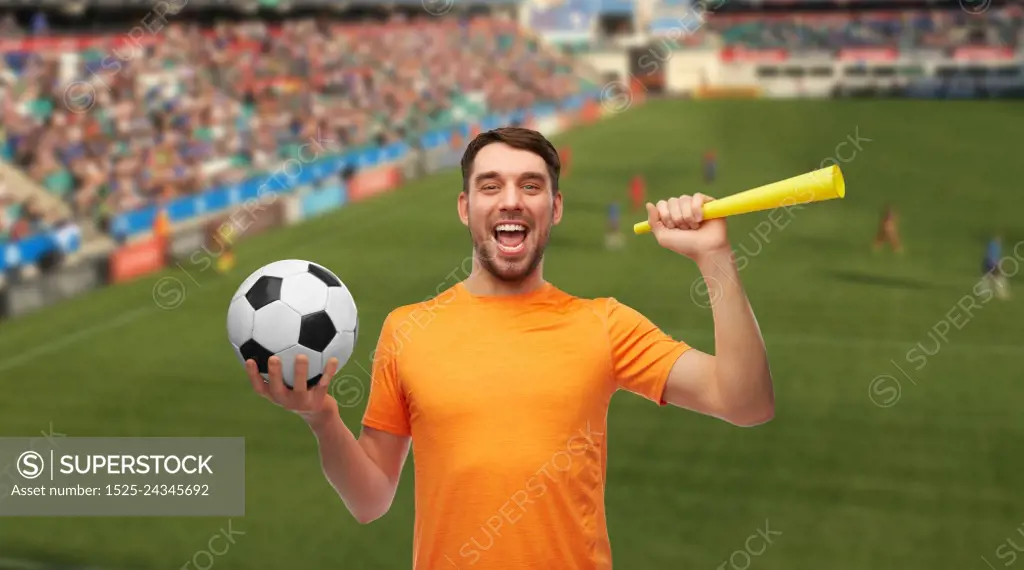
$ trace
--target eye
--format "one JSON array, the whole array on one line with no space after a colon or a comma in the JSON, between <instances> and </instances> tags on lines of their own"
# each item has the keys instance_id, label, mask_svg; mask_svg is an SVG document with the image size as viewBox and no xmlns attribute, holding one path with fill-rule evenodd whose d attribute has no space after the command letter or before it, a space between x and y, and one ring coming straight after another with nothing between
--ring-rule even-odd
<instances>
[{"instance_id":1,"label":"eye","mask_svg":"<svg viewBox=\"0 0 1024 570\"><path fill-rule=\"evenodd\" d=\"M524 189L531 191L539 191L541 190L540 186L530 183L528 183L524 185Z\"/></svg>"}]
</instances>

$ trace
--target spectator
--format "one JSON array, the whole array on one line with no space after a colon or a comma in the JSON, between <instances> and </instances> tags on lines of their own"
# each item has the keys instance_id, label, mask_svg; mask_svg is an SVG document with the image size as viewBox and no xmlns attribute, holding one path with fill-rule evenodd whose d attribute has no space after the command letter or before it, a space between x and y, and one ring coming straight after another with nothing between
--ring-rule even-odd
<instances>
[{"instance_id":1,"label":"spectator","mask_svg":"<svg viewBox=\"0 0 1024 570\"><path fill-rule=\"evenodd\" d=\"M424 132L489 112L508 112L574 95L584 87L565 61L523 36L513 23L495 19L410 21L398 16L388 23L345 26L307 20L287 22L275 31L263 22L221 23L207 30L181 20L159 32L132 42L113 36L79 52L61 54L32 49L0 60L0 98L5 99L2 145L7 156L50 193L66 203L78 218L92 218L102 226L119 213L242 180L277 167L311 139L331 141L330 147L317 152L332 153L407 140ZM23 209L12 230L18 238L47 226L36 204ZM33 33L45 34L46 24L40 19Z\"/></svg>"}]
</instances>

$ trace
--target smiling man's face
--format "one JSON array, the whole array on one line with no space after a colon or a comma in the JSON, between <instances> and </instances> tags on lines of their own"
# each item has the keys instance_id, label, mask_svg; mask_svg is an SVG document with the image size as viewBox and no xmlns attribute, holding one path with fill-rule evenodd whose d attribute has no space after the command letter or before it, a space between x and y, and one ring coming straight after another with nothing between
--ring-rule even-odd
<instances>
[{"instance_id":1,"label":"smiling man's face","mask_svg":"<svg viewBox=\"0 0 1024 570\"><path fill-rule=\"evenodd\" d=\"M459 212L463 222L469 227L478 261L484 269L501 281L510 282L522 281L536 270L542 260L552 227L560 221L562 212L562 196L552 189L553 184L544 158L532 152L515 148L503 143L492 143L482 148L475 157L466 190L459 196Z\"/></svg>"}]
</instances>

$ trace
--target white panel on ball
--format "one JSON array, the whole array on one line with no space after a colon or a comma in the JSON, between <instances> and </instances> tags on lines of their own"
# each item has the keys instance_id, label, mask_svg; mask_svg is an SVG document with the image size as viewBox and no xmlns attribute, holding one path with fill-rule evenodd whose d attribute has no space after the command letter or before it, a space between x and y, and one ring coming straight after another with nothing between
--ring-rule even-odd
<instances>
[{"instance_id":1,"label":"white panel on ball","mask_svg":"<svg viewBox=\"0 0 1024 570\"><path fill-rule=\"evenodd\" d=\"M233 300L229 307L227 322L229 340L235 348L240 347L252 338L255 316L255 312L244 295Z\"/></svg>"},{"instance_id":2,"label":"white panel on ball","mask_svg":"<svg viewBox=\"0 0 1024 570\"><path fill-rule=\"evenodd\" d=\"M326 284L311 273L306 272L301 274L289 276L283 279L280 296L283 301L301 315L305 315L324 310L328 299L328 288Z\"/></svg>"},{"instance_id":3,"label":"white panel on ball","mask_svg":"<svg viewBox=\"0 0 1024 570\"><path fill-rule=\"evenodd\" d=\"M301 322L301 316L282 301L276 301L256 311L254 323L253 339L270 352L275 354L297 344Z\"/></svg>"},{"instance_id":4,"label":"white panel on ball","mask_svg":"<svg viewBox=\"0 0 1024 570\"><path fill-rule=\"evenodd\" d=\"M328 289L327 312L338 331L354 331L357 321L357 311L353 296L343 284L341 287L332 287Z\"/></svg>"},{"instance_id":5,"label":"white panel on ball","mask_svg":"<svg viewBox=\"0 0 1024 570\"><path fill-rule=\"evenodd\" d=\"M339 331L331 343L327 346L323 352L323 361L325 365L332 358L336 358L339 363L339 369L345 365L351 357L353 353L355 344L355 334L351 331Z\"/></svg>"},{"instance_id":6,"label":"white panel on ball","mask_svg":"<svg viewBox=\"0 0 1024 570\"><path fill-rule=\"evenodd\" d=\"M322 373L323 368L325 364L320 353L300 345L295 345L285 350L277 355L281 360L282 368L282 374L285 384L290 387L294 387L296 379L294 375L296 357L301 354L306 355L308 362L308 373L307 378L302 379L306 381Z\"/></svg>"},{"instance_id":7,"label":"white panel on ball","mask_svg":"<svg viewBox=\"0 0 1024 570\"><path fill-rule=\"evenodd\" d=\"M303 273L308 270L309 262L300 260L284 260L269 264L262 269L263 275L275 277L286 277Z\"/></svg>"}]
</instances>

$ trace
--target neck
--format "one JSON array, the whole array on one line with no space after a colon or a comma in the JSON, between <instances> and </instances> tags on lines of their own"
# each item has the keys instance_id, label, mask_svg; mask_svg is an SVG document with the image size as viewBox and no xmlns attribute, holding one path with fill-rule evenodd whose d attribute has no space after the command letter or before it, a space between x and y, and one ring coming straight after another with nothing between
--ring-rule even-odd
<instances>
[{"instance_id":1,"label":"neck","mask_svg":"<svg viewBox=\"0 0 1024 570\"><path fill-rule=\"evenodd\" d=\"M474 295L481 296L497 296L518 295L532 292L543 286L545 282L542 276L542 268L543 262L532 272L521 280L517 281L504 281L496 277L478 264L474 258L473 270L463 283L467 291Z\"/></svg>"}]
</instances>

